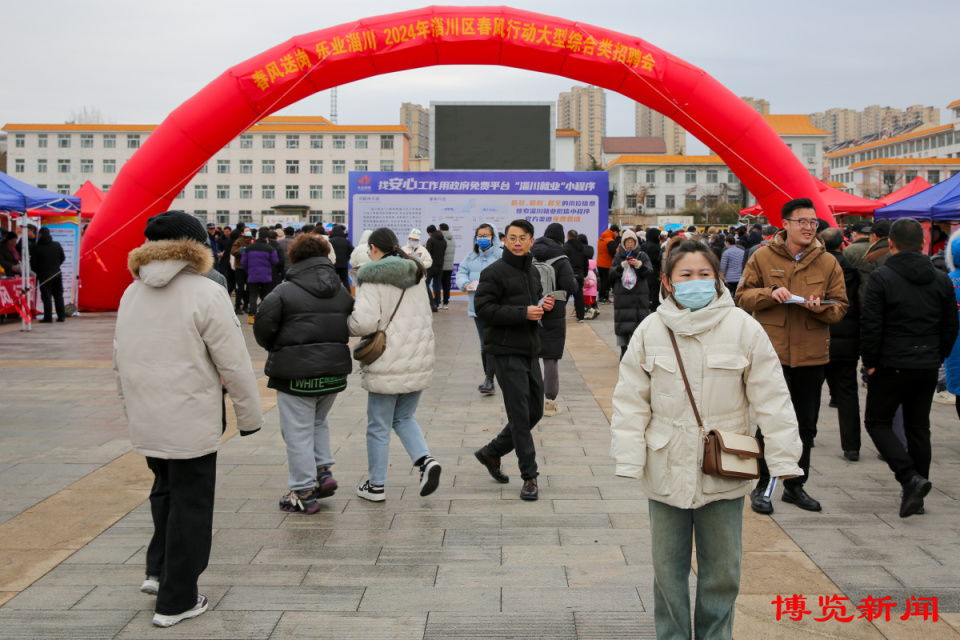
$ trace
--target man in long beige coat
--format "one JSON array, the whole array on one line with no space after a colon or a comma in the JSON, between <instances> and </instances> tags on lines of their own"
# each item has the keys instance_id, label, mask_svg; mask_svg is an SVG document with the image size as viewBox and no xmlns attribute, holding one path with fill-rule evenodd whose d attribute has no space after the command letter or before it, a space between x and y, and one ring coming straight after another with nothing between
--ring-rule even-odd
<instances>
[{"instance_id":1,"label":"man in long beige coat","mask_svg":"<svg viewBox=\"0 0 960 640\"><path fill-rule=\"evenodd\" d=\"M843 318L848 306L843 273L837 261L827 253L817 233L817 217L812 200L801 198L786 203L782 210L784 228L776 234L766 247L759 249L743 270L736 296L738 306L751 313L766 331L778 354L797 417L803 450L799 463L804 472L802 476L784 481L783 500L808 511L821 511L821 504L805 492L804 485L809 476L810 456L817 428L821 391L829 356L829 325ZM761 477L752 495L752 509L759 513L773 513L772 503L764 495L770 475L766 465L761 463ZM762 444L762 434L756 433Z\"/></svg>"}]
</instances>

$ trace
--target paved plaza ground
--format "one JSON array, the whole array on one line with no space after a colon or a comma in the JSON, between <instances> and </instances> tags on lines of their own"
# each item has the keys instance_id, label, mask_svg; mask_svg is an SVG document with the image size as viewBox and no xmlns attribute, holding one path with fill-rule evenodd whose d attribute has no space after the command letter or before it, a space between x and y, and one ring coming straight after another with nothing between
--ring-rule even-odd
<instances>
[{"instance_id":1,"label":"paved plaza ground","mask_svg":"<svg viewBox=\"0 0 960 640\"><path fill-rule=\"evenodd\" d=\"M437 355L433 386L424 392L417 415L433 455L444 467L439 490L425 499L417 495L418 474L397 439L393 439L385 502L377 505L356 498L355 487L366 475L366 395L354 373L329 417L340 489L315 516L282 513L276 504L287 488L286 453L279 429L275 395L261 374L265 355L242 325L259 380L267 427L251 437L239 438L231 424L219 458L212 558L200 586L212 605L205 615L164 630L151 626L154 599L138 591L152 525L146 498L152 478L141 456L132 453L110 363L114 314L89 314L22 334L17 323L0 326L0 638L329 638L334 639L653 638L653 582L647 504L635 481L615 477L609 451L610 397L618 376L611 306L592 322L568 324L567 351L560 365L562 415L542 420L535 433L541 474L539 502L522 502L515 456L503 459L511 483L497 485L472 455L506 423L501 396L481 397L476 389L481 377L477 338L463 298L455 298L450 309L434 315ZM735 638L960 638L960 426L953 406L933 405L933 490L926 501L926 515L899 519L899 487L865 434L861 462L849 463L841 455L835 410L827 408L826 387L808 491L823 503L822 513L807 513L776 499L774 516L759 516L745 508L743 575L735 628ZM814 621L824 616L819 597L849 596L848 616L866 596L897 601L890 620ZM939 620L899 619L910 596L938 599ZM775 597L804 596L808 613L800 622L776 619Z\"/></svg>"}]
</instances>

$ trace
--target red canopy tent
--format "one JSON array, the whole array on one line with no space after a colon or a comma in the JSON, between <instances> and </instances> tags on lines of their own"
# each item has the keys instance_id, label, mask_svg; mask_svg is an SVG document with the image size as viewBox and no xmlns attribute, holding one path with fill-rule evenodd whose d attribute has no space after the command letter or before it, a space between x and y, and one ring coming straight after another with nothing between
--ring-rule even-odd
<instances>
[{"instance_id":1,"label":"red canopy tent","mask_svg":"<svg viewBox=\"0 0 960 640\"><path fill-rule=\"evenodd\" d=\"M852 214L872 214L874 210L884 205L885 203L852 195L830 186L818 179L814 179L822 196L832 213L836 216ZM759 204L739 210L741 216L748 215L752 216L763 215L762 207Z\"/></svg>"},{"instance_id":2,"label":"red canopy tent","mask_svg":"<svg viewBox=\"0 0 960 640\"><path fill-rule=\"evenodd\" d=\"M905 186L877 200L878 207L886 206L905 199L914 195L932 186L929 182L918 176Z\"/></svg>"},{"instance_id":3,"label":"red canopy tent","mask_svg":"<svg viewBox=\"0 0 960 640\"><path fill-rule=\"evenodd\" d=\"M82 221L86 222L93 218L100 206L106 194L89 181L85 181L74 195L81 199L81 205L80 212Z\"/></svg>"}]
</instances>

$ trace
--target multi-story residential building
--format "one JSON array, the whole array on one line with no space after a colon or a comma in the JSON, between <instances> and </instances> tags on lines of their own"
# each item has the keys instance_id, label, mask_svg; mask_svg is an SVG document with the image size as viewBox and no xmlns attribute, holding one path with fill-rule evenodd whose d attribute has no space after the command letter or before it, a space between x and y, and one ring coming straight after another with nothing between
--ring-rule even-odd
<instances>
[{"instance_id":1,"label":"multi-story residential building","mask_svg":"<svg viewBox=\"0 0 960 640\"><path fill-rule=\"evenodd\" d=\"M588 170L592 165L592 160L600 165L602 150L602 139L606 134L606 97L603 88L591 86L587 87L573 86L570 92L561 93L558 100L558 129L574 129L580 134L575 143L575 170Z\"/></svg>"},{"instance_id":2,"label":"multi-story residential building","mask_svg":"<svg viewBox=\"0 0 960 640\"><path fill-rule=\"evenodd\" d=\"M766 121L793 152L808 171L813 175L819 178L823 173L823 151L824 141L829 137L829 133L813 125L810 118L805 115L777 115L764 115Z\"/></svg>"},{"instance_id":3,"label":"multi-story residential building","mask_svg":"<svg viewBox=\"0 0 960 640\"><path fill-rule=\"evenodd\" d=\"M417 104L405 102L401 104L400 115L400 124L406 127L411 135L411 142L409 148L409 156L411 160L429 158L430 140L430 109Z\"/></svg>"},{"instance_id":4,"label":"multi-story residential building","mask_svg":"<svg viewBox=\"0 0 960 640\"><path fill-rule=\"evenodd\" d=\"M408 169L410 132L402 125L335 125L320 116L272 116L263 119L215 154L198 172L183 191L178 194L170 207L190 212L206 223L233 224L239 221L259 223L263 214L299 212L304 222L347 222L348 171L396 171ZM4 128L10 139L10 165L14 176L28 183L65 194L73 194L87 180L107 192L124 164L157 128L153 125L8 124Z\"/></svg>"},{"instance_id":5,"label":"multi-story residential building","mask_svg":"<svg viewBox=\"0 0 960 640\"><path fill-rule=\"evenodd\" d=\"M940 125L940 112L939 108L914 105L903 110L875 105L866 107L861 113L855 110L834 108L821 112L809 114L814 126L825 130L830 134L826 142L827 148L841 143L857 141L874 136L890 137L904 133L909 129L924 124L936 126Z\"/></svg>"},{"instance_id":6,"label":"multi-story residential building","mask_svg":"<svg viewBox=\"0 0 960 640\"><path fill-rule=\"evenodd\" d=\"M770 102L764 99L757 99L750 97L741 96L741 100L748 104L752 109L763 115L770 115Z\"/></svg>"},{"instance_id":7,"label":"multi-story residential building","mask_svg":"<svg viewBox=\"0 0 960 640\"><path fill-rule=\"evenodd\" d=\"M639 138L660 138L664 140L665 146L665 154L670 155L684 155L686 151L686 131L669 118L642 104L636 102L635 109L635 136Z\"/></svg>"},{"instance_id":8,"label":"multi-story residential building","mask_svg":"<svg viewBox=\"0 0 960 640\"><path fill-rule=\"evenodd\" d=\"M825 157L827 164L826 173L829 180L843 183L844 190L859 196L871 198L881 197L907 184L915 177L922 177L933 184L953 176L958 168L952 160L960 159L960 99L947 106L953 122L938 126L931 124L919 126L907 133L858 145L847 146L829 153Z\"/></svg>"}]
</instances>

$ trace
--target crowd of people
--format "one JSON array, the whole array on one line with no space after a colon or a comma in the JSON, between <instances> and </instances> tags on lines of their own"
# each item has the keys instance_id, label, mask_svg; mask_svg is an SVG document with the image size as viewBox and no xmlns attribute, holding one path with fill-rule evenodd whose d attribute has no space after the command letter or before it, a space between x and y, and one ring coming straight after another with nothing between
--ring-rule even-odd
<instances>
[{"instance_id":1,"label":"crowd of people","mask_svg":"<svg viewBox=\"0 0 960 640\"><path fill-rule=\"evenodd\" d=\"M441 463L434 458L415 415L422 393L433 382L435 312L448 309L453 269L478 335L483 397L501 394L507 424L473 455L498 484L511 482L501 460L516 453L523 501L539 499L535 428L542 419L563 411L557 400L568 323L593 319L610 303L621 362L613 402L611 453L619 476L636 479L649 499L657 637L730 638L740 573L742 511L746 495L758 513L771 513L775 481L783 481L782 501L811 512L823 508L806 490L825 380L840 421L842 455L852 464L860 458L859 383L867 381L866 431L901 485L900 517L922 514L930 484L930 409L945 358L946 389L960 391L960 356L952 353L960 326L954 255L960 255L960 236L936 238L937 257L923 256L924 229L911 218L854 225L849 236L819 220L811 200L797 198L783 206L783 225L680 231L609 227L592 247L587 236L553 222L538 237L528 220L515 220L502 230L487 222L473 230L472 245L460 256L447 224L411 230L403 242L388 228L367 230L354 248L343 229L259 229L255 237L243 224L222 231L175 210L153 217L143 233L148 241L129 256L135 282L126 290L118 312L114 364L135 450L146 456L156 479L150 496L154 527L142 591L158 594L154 624L165 627L204 612L208 604L195 585L209 558L217 448L226 423L225 394L230 393L241 437L257 432L263 423L256 381L240 327L243 315L268 355L264 372L277 395L280 426L287 450L289 478L279 509L310 516L338 489L329 424L356 360L367 399L367 474L355 495L372 503L387 500L389 445L394 430L420 476L419 495L428 497L440 485ZM754 475L715 475L700 468L708 432L755 437L760 456ZM700 570L695 619L691 625L688 579L694 541ZM351 354L350 337L363 338Z\"/></svg>"}]
</instances>

